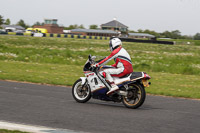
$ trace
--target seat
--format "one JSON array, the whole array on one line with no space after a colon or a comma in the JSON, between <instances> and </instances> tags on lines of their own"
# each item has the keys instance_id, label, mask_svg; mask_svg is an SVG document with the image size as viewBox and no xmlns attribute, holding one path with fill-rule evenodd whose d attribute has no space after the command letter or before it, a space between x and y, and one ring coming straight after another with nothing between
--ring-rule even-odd
<instances>
[{"instance_id":1,"label":"seat","mask_svg":"<svg viewBox=\"0 0 200 133\"><path fill-rule=\"evenodd\" d=\"M120 78L125 78L129 77L131 73L126 75L125 75L121 77L118 78L122 79Z\"/></svg>"},{"instance_id":2,"label":"seat","mask_svg":"<svg viewBox=\"0 0 200 133\"><path fill-rule=\"evenodd\" d=\"M132 80L142 78L144 77L144 73L142 72L132 72L131 75L130 79Z\"/></svg>"}]
</instances>

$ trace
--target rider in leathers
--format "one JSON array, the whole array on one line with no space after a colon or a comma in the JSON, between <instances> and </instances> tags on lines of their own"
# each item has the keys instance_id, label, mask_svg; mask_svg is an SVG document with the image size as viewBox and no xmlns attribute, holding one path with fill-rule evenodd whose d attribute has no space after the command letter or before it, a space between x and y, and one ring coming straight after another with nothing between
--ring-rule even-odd
<instances>
[{"instance_id":1,"label":"rider in leathers","mask_svg":"<svg viewBox=\"0 0 200 133\"><path fill-rule=\"evenodd\" d=\"M111 65L114 68L106 69L104 70L105 74L105 79L109 81L111 85L111 89L106 93L109 95L113 93L113 92L119 89L117 85L115 84L113 79L112 76L118 77L122 77L133 72L133 69L131 60L130 56L127 51L123 48L122 47L122 43L120 39L118 38L114 38L110 40L110 46L111 54L100 62L94 65L96 67L105 65L107 63L113 59L115 60L115 64Z\"/></svg>"}]
</instances>

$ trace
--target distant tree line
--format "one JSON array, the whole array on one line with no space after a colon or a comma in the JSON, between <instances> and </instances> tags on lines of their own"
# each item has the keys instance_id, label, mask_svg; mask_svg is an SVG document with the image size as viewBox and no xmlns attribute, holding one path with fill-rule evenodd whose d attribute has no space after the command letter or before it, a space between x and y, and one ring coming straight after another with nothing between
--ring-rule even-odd
<instances>
[{"instance_id":1,"label":"distant tree line","mask_svg":"<svg viewBox=\"0 0 200 133\"><path fill-rule=\"evenodd\" d=\"M6 19L6 21L3 17L3 16L0 15L0 25L4 24L9 25L11 24L9 23L11 23L9 18Z\"/></svg>"},{"instance_id":2,"label":"distant tree line","mask_svg":"<svg viewBox=\"0 0 200 133\"><path fill-rule=\"evenodd\" d=\"M11 23L11 22L9 18L5 19L4 19L2 15L0 15L0 25L5 24L6 25L10 25ZM31 27L25 23L24 20L21 19L15 24L21 26L25 28ZM0 28L1 28L1 27L0 26Z\"/></svg>"},{"instance_id":3,"label":"distant tree line","mask_svg":"<svg viewBox=\"0 0 200 133\"><path fill-rule=\"evenodd\" d=\"M145 33L153 35L158 38L163 38L180 39L189 39L200 40L200 33L196 33L194 36L182 35L181 36L181 32L179 30L169 31L165 31L161 33L159 33L155 31L146 29L147 30L144 30L140 29L136 31L130 30L128 31L131 33ZM15 24L21 26L25 28L32 27L36 25L44 25L44 23L36 22L31 26L25 23L23 19L21 19ZM78 29L85 29L85 28L83 24L79 25L76 24L72 25L67 26L69 27L64 27L65 30ZM2 15L0 15L0 25L4 24L6 25L10 25L11 23L10 19L9 18L5 19L4 19ZM89 29L100 29L97 24L93 24L89 26Z\"/></svg>"},{"instance_id":4,"label":"distant tree line","mask_svg":"<svg viewBox=\"0 0 200 133\"><path fill-rule=\"evenodd\" d=\"M85 28L82 24L80 25L75 24L73 25L69 25L68 27L64 27L65 30L78 29L85 29Z\"/></svg>"},{"instance_id":5,"label":"distant tree line","mask_svg":"<svg viewBox=\"0 0 200 133\"><path fill-rule=\"evenodd\" d=\"M143 30L139 29L138 31L130 31L128 32L137 33L145 33L153 35L158 38L164 38L179 39L191 39L200 40L200 39L197 39L197 37L200 33L195 34L197 35L191 36L185 35L181 35L181 32L178 30L169 31L165 31L161 33L159 33L155 31L146 29L147 30Z\"/></svg>"}]
</instances>

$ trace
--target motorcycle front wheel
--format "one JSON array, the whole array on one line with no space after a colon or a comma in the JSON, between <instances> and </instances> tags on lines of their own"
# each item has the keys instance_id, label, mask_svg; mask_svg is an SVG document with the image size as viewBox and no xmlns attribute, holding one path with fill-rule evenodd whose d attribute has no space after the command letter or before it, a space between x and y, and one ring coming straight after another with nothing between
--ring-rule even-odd
<instances>
[{"instance_id":1,"label":"motorcycle front wheel","mask_svg":"<svg viewBox=\"0 0 200 133\"><path fill-rule=\"evenodd\" d=\"M88 85L86 84L82 85L82 80L80 79L78 79L74 84L72 88L72 93L73 97L76 101L80 103L84 103L88 101L89 99L90 101L91 95L91 91Z\"/></svg>"},{"instance_id":2,"label":"motorcycle front wheel","mask_svg":"<svg viewBox=\"0 0 200 133\"><path fill-rule=\"evenodd\" d=\"M127 96L123 96L122 99L123 97L122 101L124 105L128 108L136 109L137 108L141 106L144 102L146 97L146 93L144 87L142 85L138 84L132 84L130 85L129 86L129 90L126 92L128 92Z\"/></svg>"}]
</instances>

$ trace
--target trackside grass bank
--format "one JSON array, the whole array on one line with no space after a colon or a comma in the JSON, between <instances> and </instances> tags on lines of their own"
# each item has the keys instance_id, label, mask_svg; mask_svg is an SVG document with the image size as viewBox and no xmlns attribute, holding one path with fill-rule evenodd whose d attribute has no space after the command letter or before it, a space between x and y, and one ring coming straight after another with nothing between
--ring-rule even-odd
<instances>
[{"instance_id":1,"label":"trackside grass bank","mask_svg":"<svg viewBox=\"0 0 200 133\"><path fill-rule=\"evenodd\" d=\"M12 130L0 129L0 133L29 133L27 132L23 132L15 130Z\"/></svg>"},{"instance_id":2,"label":"trackside grass bank","mask_svg":"<svg viewBox=\"0 0 200 133\"><path fill-rule=\"evenodd\" d=\"M81 76L83 76L82 68L89 54L96 55L99 59L109 55L108 40L73 39L65 38L38 38L32 37L10 36L0 36L0 79L11 80L25 81L39 83L44 83L60 85L71 85ZM164 45L154 44L132 43L124 42L123 45L131 55L134 71L145 71L152 77L151 81L152 83L151 87L147 89L148 93L183 97L200 98L200 58L200 46L196 45Z\"/></svg>"}]
</instances>

